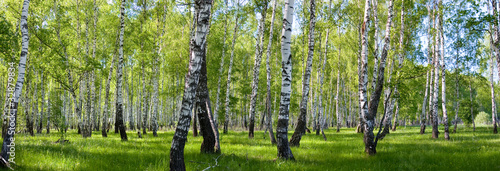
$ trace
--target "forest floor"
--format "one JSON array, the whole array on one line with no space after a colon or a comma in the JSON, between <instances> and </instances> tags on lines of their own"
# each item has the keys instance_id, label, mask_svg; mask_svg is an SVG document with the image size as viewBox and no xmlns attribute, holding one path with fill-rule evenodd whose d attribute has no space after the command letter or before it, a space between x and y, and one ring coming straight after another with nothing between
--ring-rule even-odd
<instances>
[{"instance_id":1,"label":"forest floor","mask_svg":"<svg viewBox=\"0 0 500 171\"><path fill-rule=\"evenodd\" d=\"M185 149L185 163L188 170L202 170L217 163L213 170L500 170L500 134L492 134L492 127L478 127L474 133L471 128L460 126L457 133L451 135L451 141L444 140L441 126L439 139L432 139L430 134L431 128L427 127L426 134L420 136L418 127L398 127L397 131L391 133L378 143L376 156L367 156L364 152L364 146L361 134L354 133L354 129L343 128L338 134L333 128L325 131L328 141L324 141L321 135L307 134L303 136L300 147L293 147L292 151L296 161L286 161L276 160L277 148L270 143L268 135L264 135L264 131L257 131L254 139L248 139L248 132L232 131L227 134L221 134L221 144L222 154L200 154L201 136L193 137L190 131ZM95 131L91 138L83 138L73 130L66 134L70 142L63 145L54 142L60 138L61 134L54 131L50 134L36 134L34 138L26 134L17 134L15 140L16 147L15 170L83 170L102 171L116 170L120 171L131 170L167 170L169 166L169 152L174 131L160 131L157 138L149 132L139 140L135 131L128 131L128 141L122 142L118 134L110 132L107 138L103 138L100 132ZM289 138L294 131L289 131Z\"/></svg>"}]
</instances>

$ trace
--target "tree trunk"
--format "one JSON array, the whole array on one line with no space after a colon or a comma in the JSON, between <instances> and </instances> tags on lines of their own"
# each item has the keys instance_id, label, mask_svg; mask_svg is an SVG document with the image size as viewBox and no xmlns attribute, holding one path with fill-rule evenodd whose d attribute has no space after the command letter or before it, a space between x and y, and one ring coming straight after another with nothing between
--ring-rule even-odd
<instances>
[{"instance_id":1,"label":"tree trunk","mask_svg":"<svg viewBox=\"0 0 500 171\"><path fill-rule=\"evenodd\" d=\"M2 162L0 162L2 167L10 167L9 164L10 162L14 163L14 160L9 160L9 156L14 155L10 150L14 148L10 148L15 143L13 142L17 121L17 115L18 103L22 90L25 75L26 63L28 52L29 41L28 24L27 22L28 18L29 0L25 0L23 4L23 8L21 14L21 23L22 43L22 47L18 69L18 75L16 84L14 92L13 100L10 105L9 126L8 131L4 139L3 138L3 143L1 152Z\"/></svg>"},{"instance_id":2,"label":"tree trunk","mask_svg":"<svg viewBox=\"0 0 500 171\"><path fill-rule=\"evenodd\" d=\"M370 115L368 110L367 99L367 89L368 75L367 70L368 60L368 56L367 52L368 48L368 26L370 18L370 0L366 0L365 3L364 16L363 22L361 26L361 55L359 56L358 63L359 84L358 86L359 92L360 114L362 118L364 133L365 152L369 154L376 154L375 144L373 143L374 137L373 133L374 123L374 114ZM338 92L336 96L338 102ZM338 112L338 104L336 110ZM338 113L337 118L338 120Z\"/></svg>"},{"instance_id":3,"label":"tree trunk","mask_svg":"<svg viewBox=\"0 0 500 171\"><path fill-rule=\"evenodd\" d=\"M386 28L386 34L384 39L385 43L382 52L378 72L377 83L375 89L371 96L370 103L366 108L366 102L360 103L363 105L362 110L364 110L362 113L364 117L364 130L364 134L365 152L370 155L374 155L376 152L376 147L378 139L381 129L379 129L379 133L377 134L377 138L374 142L374 136L373 132L374 126L374 120L377 113L378 107L379 102L383 87L384 79L384 74L386 58L388 53L390 42L390 35L393 13L393 0L390 0L388 5L388 16ZM362 69L360 73L362 77L360 84L360 90L361 88L360 94L364 93L365 95L360 95L360 98L366 99L366 89L367 81L366 63L367 38L366 25L369 20L369 16L367 15L369 12L369 2L367 0L365 10L365 18L362 30L363 35L362 42L362 64ZM367 107L369 110L367 111Z\"/></svg>"},{"instance_id":4,"label":"tree trunk","mask_svg":"<svg viewBox=\"0 0 500 171\"><path fill-rule=\"evenodd\" d=\"M443 118L444 130L444 134L445 140L449 140L450 139L449 134L449 129L447 116L446 103L446 83L445 79L446 71L445 63L444 39L444 35L442 23L439 28L440 35L441 39L441 43L440 45L442 53L441 55L442 69L442 95L442 106ZM441 0L439 0L440 13L441 15L440 14L441 21L442 19L444 14L443 13L444 8Z\"/></svg>"},{"instance_id":5,"label":"tree trunk","mask_svg":"<svg viewBox=\"0 0 500 171\"><path fill-rule=\"evenodd\" d=\"M495 96L493 79L494 57L492 52L491 57L491 63L490 68L491 66L491 72L490 76L491 80L490 81L491 85L492 101L492 115L493 133L496 134L498 133L497 126L497 119L496 114L497 116L496 109ZM495 33L495 37L496 41L493 41L492 47L494 47L497 60L497 69L499 65L500 67L500 52L497 47L498 47L500 39L500 33L498 29L500 29L498 22L495 22L493 30L494 35ZM492 7L492 15L498 20L499 16L497 9L497 4L496 0L492 0L491 3ZM500 75L500 70L498 72L497 70L499 77Z\"/></svg>"},{"instance_id":6,"label":"tree trunk","mask_svg":"<svg viewBox=\"0 0 500 171\"><path fill-rule=\"evenodd\" d=\"M281 96L279 113L277 129L277 140L278 158L286 160L294 160L294 157L290 148L288 140L288 124L289 114L290 100L291 90L292 76L291 78L292 70L292 56L290 47L291 43L291 37L293 17L294 0L286 0L285 3L283 25L281 40L282 66L282 79Z\"/></svg>"},{"instance_id":7,"label":"tree trunk","mask_svg":"<svg viewBox=\"0 0 500 171\"><path fill-rule=\"evenodd\" d=\"M470 110L471 116L473 127L473 131L475 131L475 123L474 119L473 106L473 97L472 93L473 95L472 89L473 91L472 86L472 80L470 80L469 85L470 102Z\"/></svg>"},{"instance_id":8,"label":"tree trunk","mask_svg":"<svg viewBox=\"0 0 500 171\"><path fill-rule=\"evenodd\" d=\"M311 71L314 54L314 47L315 43L314 38L314 33L316 21L316 17L315 12L316 7L315 0L310 0L310 15L309 30L308 53L307 62L305 70L302 81L302 96L300 106L300 114L298 118L297 125L295 131L290 140L290 146L300 146L300 141L302 136L305 131L306 127L307 106L308 100L310 87L310 83ZM291 5L292 10L294 5ZM287 52L290 53L292 52Z\"/></svg>"},{"instance_id":9,"label":"tree trunk","mask_svg":"<svg viewBox=\"0 0 500 171\"><path fill-rule=\"evenodd\" d=\"M199 15L197 20L197 24L195 36L193 38L193 50L192 55L190 55L189 69L185 79L185 87L179 121L172 142L170 153L170 170L186 170L184 162L184 148L189 128L191 117L191 112L196 95L203 59L205 55L206 39L211 12L212 2L211 0L196 0L196 8L199 9Z\"/></svg>"},{"instance_id":10,"label":"tree trunk","mask_svg":"<svg viewBox=\"0 0 500 171\"><path fill-rule=\"evenodd\" d=\"M258 41L257 39L255 54L255 61L253 70L252 91L250 103L250 115L249 134L249 138L253 138L254 136L255 118L256 103L258 91L259 75L260 71L260 67L263 50L264 35L263 35L265 27L265 20L268 6L268 2L269 1L265 0L263 8L261 12L261 20L259 26Z\"/></svg>"},{"instance_id":11,"label":"tree trunk","mask_svg":"<svg viewBox=\"0 0 500 171\"><path fill-rule=\"evenodd\" d=\"M97 114L95 106L96 102L95 94L95 82L94 84L95 78L95 73L94 68L91 73L91 89L92 93L91 97L92 101L91 111L92 117L92 121L93 129L95 129L97 124L96 123ZM93 26L93 30L94 34L93 37L93 41L92 50L93 48L92 55L92 59L96 60L95 59L96 53L96 45L97 31L96 26L97 28L98 16L98 11L97 9L98 7L96 3L96 0L94 0L93 3L94 10L93 11L94 19ZM92 130L90 130L90 133L92 133Z\"/></svg>"},{"instance_id":12,"label":"tree trunk","mask_svg":"<svg viewBox=\"0 0 500 171\"><path fill-rule=\"evenodd\" d=\"M123 79L122 75L123 75L122 69L124 64L123 60L123 54L124 32L124 21L125 9L124 11L125 5L125 0L122 0L120 10L120 25L119 46L119 56L117 68L117 72L116 79L117 79L116 84L116 123L118 123L114 126L119 128L120 136L122 141L127 141L127 135L125 130L125 126L123 120L123 104L122 89Z\"/></svg>"},{"instance_id":13,"label":"tree trunk","mask_svg":"<svg viewBox=\"0 0 500 171\"><path fill-rule=\"evenodd\" d=\"M327 28L327 30L325 40L325 46L323 60L321 68L321 73L318 68L318 75L321 75L320 80L319 107L319 112L322 119L319 121L320 125L319 127L321 131L323 137L326 142L327 139L323 129L326 121L325 116L325 112L323 109L323 97L322 99L323 91L323 87L325 71L325 67L327 59L328 50L328 46L329 28ZM331 8L331 0L330 1L330 5L328 9L330 10Z\"/></svg>"},{"instance_id":14,"label":"tree trunk","mask_svg":"<svg viewBox=\"0 0 500 171\"><path fill-rule=\"evenodd\" d=\"M273 123L272 119L271 104L271 73L270 60L272 44L273 36L273 32L277 2L279 0L274 0L273 7L271 23L270 25L269 40L266 53L266 65L267 83L266 81L267 87L267 93L265 105L265 110L267 118L267 129L269 129L269 135L272 145L277 144L276 138L275 138L272 125Z\"/></svg>"},{"instance_id":15,"label":"tree trunk","mask_svg":"<svg viewBox=\"0 0 500 171\"><path fill-rule=\"evenodd\" d=\"M109 129L108 124L109 126L109 119L108 119L110 111L110 83L112 78L113 68L115 64L115 60L117 55L116 51L118 46L115 46L115 52L112 59L111 63L109 64L109 68L108 77L106 81L105 90L105 100L103 110L102 129L102 135L103 137L107 137L107 130ZM120 33L119 31L117 37L116 41L117 45L119 42Z\"/></svg>"},{"instance_id":16,"label":"tree trunk","mask_svg":"<svg viewBox=\"0 0 500 171\"><path fill-rule=\"evenodd\" d=\"M211 124L214 121L210 120L214 117L209 117L209 112L211 110L209 103L208 79L207 75L206 52L203 52L201 64L201 69L200 71L198 87L196 93L196 104L195 110L198 116L200 123L200 131L203 137L203 141L201 145L201 153L215 153L215 142L216 144L215 134L214 130ZM207 50L206 49L206 45L205 43L203 49ZM194 124L193 127L197 127ZM196 121L193 123L196 124ZM194 43L193 41L190 43ZM220 153L220 148L219 151Z\"/></svg>"},{"instance_id":17,"label":"tree trunk","mask_svg":"<svg viewBox=\"0 0 500 171\"><path fill-rule=\"evenodd\" d=\"M404 1L402 2L401 15L401 24L399 40L399 50L398 57L399 55L398 64L397 76L400 76L400 72L402 68L404 60L404 54L405 50L403 45L404 41L404 28L405 30L404 19L405 14L404 12L405 8L404 7ZM392 103L393 106L390 107L393 109L395 104L396 106L396 110L394 118L394 123L392 129L392 131L396 131L397 122L396 124L398 114L399 112L399 101L398 103L399 98L397 98L395 103ZM399 97L398 84L396 84L394 89L395 94Z\"/></svg>"},{"instance_id":18,"label":"tree trunk","mask_svg":"<svg viewBox=\"0 0 500 171\"><path fill-rule=\"evenodd\" d=\"M378 0L372 0L373 9L374 25L375 29L374 38L374 52L373 50L374 56L374 67L373 74L372 83L371 87L372 91L375 90L376 83L377 79L377 72L380 54L379 53L379 28L378 9Z\"/></svg>"},{"instance_id":19,"label":"tree trunk","mask_svg":"<svg viewBox=\"0 0 500 171\"><path fill-rule=\"evenodd\" d=\"M26 117L26 122L27 132L32 136L34 136L33 123L33 119L34 118L30 117L30 111L29 109L31 105L31 99L29 96L31 87L30 82L31 82L30 79L27 79L26 86L27 86L25 94L23 98L24 104L24 109ZM7 118L7 113L8 115L9 110L7 110L9 106L9 99L8 101L9 93L9 89L14 90L14 89L15 88L10 85L9 85L5 88L7 88L6 99L5 104L3 105L5 108L4 112L5 116L4 118ZM7 121L6 119L4 124L6 129L7 131ZM26 66L29 68L29 61L28 59ZM26 74L27 75L29 75L29 70L28 68ZM10 63L13 65L9 66L13 68L14 63ZM13 79L9 79L8 83L9 82L13 81ZM6 135L1 136L4 138L5 136ZM6 131L5 134L7 133Z\"/></svg>"},{"instance_id":20,"label":"tree trunk","mask_svg":"<svg viewBox=\"0 0 500 171\"><path fill-rule=\"evenodd\" d=\"M225 117L223 129L223 133L226 134L228 133L228 126L230 119L230 106L229 108L230 100L230 90L231 80L231 76L233 61L236 39L238 34L238 21L239 17L238 13L235 13L236 17L234 30L231 48L232 49L231 52L230 61L228 71L227 85L226 90L225 109ZM236 4L238 9L239 9L239 0L238 0Z\"/></svg>"},{"instance_id":21,"label":"tree trunk","mask_svg":"<svg viewBox=\"0 0 500 171\"><path fill-rule=\"evenodd\" d=\"M229 12L228 8L228 4L226 0L225 2L225 11L227 13L223 16L225 17L224 22L224 31L223 42L220 67L219 70L218 80L217 87L216 101L214 113L214 122L217 126L218 124L218 119L220 100L220 92L221 82L221 78L224 72L224 63L226 47L227 29L228 16L227 12Z\"/></svg>"},{"instance_id":22,"label":"tree trunk","mask_svg":"<svg viewBox=\"0 0 500 171\"><path fill-rule=\"evenodd\" d=\"M435 50L434 59L435 57L434 66L434 84L433 89L434 87L433 96L433 107L431 115L432 121L432 137L434 138L438 138L439 133L438 128L438 107L439 87L439 70L440 62L439 58L441 54L440 53L440 47L439 49L440 41L440 37L438 32L436 32L434 38L436 40L433 46L434 46L434 52ZM440 27L441 23L440 18L438 12L434 12L434 17L436 17L436 23L435 28L437 29Z\"/></svg>"}]
</instances>

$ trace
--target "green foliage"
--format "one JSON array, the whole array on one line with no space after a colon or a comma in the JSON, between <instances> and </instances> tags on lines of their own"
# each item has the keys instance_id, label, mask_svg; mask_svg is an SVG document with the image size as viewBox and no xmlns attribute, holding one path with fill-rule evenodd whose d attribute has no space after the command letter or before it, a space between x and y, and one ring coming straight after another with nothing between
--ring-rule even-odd
<instances>
[{"instance_id":1,"label":"green foliage","mask_svg":"<svg viewBox=\"0 0 500 171\"><path fill-rule=\"evenodd\" d=\"M491 116L492 115L483 111L481 111L475 118L475 122L478 124L488 124L490 123L492 118Z\"/></svg>"},{"instance_id":2,"label":"green foliage","mask_svg":"<svg viewBox=\"0 0 500 171\"><path fill-rule=\"evenodd\" d=\"M471 101L467 99L462 99L460 102L460 106L458 115L460 118L464 123L464 124L469 125L472 123L471 108L472 106L472 113L475 114L475 118L478 111L478 103L474 101L471 104Z\"/></svg>"}]
</instances>

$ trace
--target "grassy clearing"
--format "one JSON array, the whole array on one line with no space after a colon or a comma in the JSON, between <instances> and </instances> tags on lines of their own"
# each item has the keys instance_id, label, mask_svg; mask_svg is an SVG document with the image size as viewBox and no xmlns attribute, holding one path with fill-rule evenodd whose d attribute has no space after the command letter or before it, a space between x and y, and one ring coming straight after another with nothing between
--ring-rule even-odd
<instances>
[{"instance_id":1,"label":"grassy clearing","mask_svg":"<svg viewBox=\"0 0 500 171\"><path fill-rule=\"evenodd\" d=\"M277 149L270 142L267 136L261 131L257 131L254 139L247 139L247 132L237 132L231 131L226 135L221 135L221 141L222 155L208 154L200 154L200 148L202 137L193 137L190 133L185 149L185 161L188 170L201 170L215 164L215 158L219 157L218 164L213 170L500 170L500 135L493 135L490 127L478 127L474 133L471 128L459 127L457 134L451 134L451 141L445 141L440 133L440 139L431 139L430 127L425 135L420 135L418 126L398 129L379 142L377 156L368 156L363 152L364 148L361 134L354 133L354 129L342 129L340 133L330 130L325 131L328 141L324 141L321 136L310 134L305 135L301 142L301 147L291 149L297 161L284 161L276 160ZM169 153L173 131L162 131L158 133L159 137L153 137L150 132L141 139L132 131L128 132L129 141L125 142L120 141L119 134L110 133L108 138L101 137L100 132L95 132L91 138L84 139L74 131L68 132L69 144L64 145L52 143L59 139L59 134L38 134L34 137L24 134L16 134L16 170L131 170L166 170L169 166Z\"/></svg>"}]
</instances>

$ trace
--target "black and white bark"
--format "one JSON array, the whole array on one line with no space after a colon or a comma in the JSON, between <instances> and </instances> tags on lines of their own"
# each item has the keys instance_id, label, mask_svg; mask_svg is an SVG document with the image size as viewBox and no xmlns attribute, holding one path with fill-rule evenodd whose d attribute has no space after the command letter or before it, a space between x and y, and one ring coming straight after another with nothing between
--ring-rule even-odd
<instances>
[{"instance_id":1,"label":"black and white bark","mask_svg":"<svg viewBox=\"0 0 500 171\"><path fill-rule=\"evenodd\" d=\"M115 126L119 128L120 136L122 141L127 141L127 136L123 119L123 99L122 95L123 89L122 91L123 77L123 69L124 61L123 52L124 34L124 30L125 4L125 0L121 0L120 13L120 25L119 46L119 55L117 67L116 78L116 111L116 124Z\"/></svg>"},{"instance_id":2,"label":"black and white bark","mask_svg":"<svg viewBox=\"0 0 500 171\"><path fill-rule=\"evenodd\" d=\"M195 4L199 10L199 15L197 21L196 31L193 42L193 51L190 57L189 68L185 78L185 85L179 121L173 138L170 153L170 170L186 170L184 162L184 148L190 125L191 113L196 96L202 63L205 53L206 41L206 37L209 27L209 21L211 13L212 4L212 0L196 0Z\"/></svg>"},{"instance_id":3,"label":"black and white bark","mask_svg":"<svg viewBox=\"0 0 500 171\"><path fill-rule=\"evenodd\" d=\"M232 43L231 48L230 63L229 61L228 73L226 90L225 107L225 117L223 129L223 133L226 134L228 133L228 128L230 120L230 106L229 108L230 102L230 90L232 69L233 61L236 39L238 35L238 22L239 16L240 15L236 14L235 25L234 29ZM236 5L239 6L239 0L237 0L237 1ZM237 12L239 10L238 8Z\"/></svg>"},{"instance_id":4,"label":"black and white bark","mask_svg":"<svg viewBox=\"0 0 500 171\"><path fill-rule=\"evenodd\" d=\"M290 140L290 146L300 146L300 142L301 138L305 131L306 127L307 106L309 96L310 88L310 81L312 64L314 55L314 51L315 41L314 36L316 20L316 16L315 11L316 7L315 0L310 0L310 14L308 42L308 54L305 71L304 72L302 81L302 96L300 104L300 113L297 121L297 125L293 134Z\"/></svg>"},{"instance_id":5,"label":"black and white bark","mask_svg":"<svg viewBox=\"0 0 500 171\"><path fill-rule=\"evenodd\" d=\"M368 154L375 154L375 145L373 142L374 136L373 132L374 126L374 115L369 115L368 104L367 88L368 76L367 70L368 60L368 31L368 27L370 20L370 0L366 0L365 2L364 17L363 22L361 26L360 32L361 38L361 54L358 60L358 73L359 79L358 84L360 111L360 115L362 119L364 136L365 150ZM336 97L338 101L338 92Z\"/></svg>"},{"instance_id":6,"label":"black and white bark","mask_svg":"<svg viewBox=\"0 0 500 171\"><path fill-rule=\"evenodd\" d=\"M380 48L379 41L379 28L378 9L378 0L372 0L373 9L374 27L374 51L374 66L372 82L371 87L372 91L375 90L375 87L377 79L377 73L380 54L379 53L379 46Z\"/></svg>"},{"instance_id":7,"label":"black and white bark","mask_svg":"<svg viewBox=\"0 0 500 171\"><path fill-rule=\"evenodd\" d=\"M20 27L21 25L22 41L22 46L20 57L20 61L18 67L18 74L13 96L13 100L10 105L9 123L9 127L6 135L3 139L3 143L1 153L2 161L1 159L0 165L4 167L10 167L10 162L13 162L13 160L9 160L11 147L14 139L15 131L17 123L17 112L19 99L21 95L24 81L26 66L26 62L28 54L29 41L28 24L27 22L28 20L29 0L25 0L23 3L23 8L21 14L21 22Z\"/></svg>"},{"instance_id":8,"label":"black and white bark","mask_svg":"<svg viewBox=\"0 0 500 171\"><path fill-rule=\"evenodd\" d=\"M496 111L496 107L494 87L493 79L494 57L492 53L491 58L491 65L490 63L491 70L490 79L492 99L492 115L493 133L496 134L498 133ZM491 46L493 47L497 61L497 69L500 65L500 51L498 47L500 40L500 31L499 33L500 26L498 22L495 22L492 32L494 33L491 35L493 42ZM498 5L496 0L492 0L491 2L492 10L492 15L496 18L494 19L498 19L500 18L497 6ZM498 72L497 70L499 77L500 75L500 70Z\"/></svg>"},{"instance_id":9,"label":"black and white bark","mask_svg":"<svg viewBox=\"0 0 500 171\"><path fill-rule=\"evenodd\" d=\"M109 122L108 120L110 112L110 83L112 78L113 68L114 67L116 58L118 54L116 52L118 46L119 45L115 46L115 52L112 58L112 60L110 64L109 65L108 77L107 77L105 85L105 100L103 108L102 121L102 135L103 137L107 137L107 133ZM116 43L117 44L118 44L120 40L119 37L120 37L120 33L119 31L117 36Z\"/></svg>"},{"instance_id":10,"label":"black and white bark","mask_svg":"<svg viewBox=\"0 0 500 171\"><path fill-rule=\"evenodd\" d=\"M268 0L264 0L264 4L263 8L261 12L261 19L259 24L258 35L258 39L256 44L255 57L255 61L253 71L253 78L251 86L252 86L252 92L250 101L249 120L250 118L249 129L249 138L253 138L254 136L255 120L256 101L258 97L258 91L259 77L261 61L263 52L264 36L265 22L268 5Z\"/></svg>"},{"instance_id":11,"label":"black and white bark","mask_svg":"<svg viewBox=\"0 0 500 171\"><path fill-rule=\"evenodd\" d=\"M272 119L271 104L271 73L270 60L272 44L273 36L273 30L275 17L275 13L278 0L274 0L273 7L272 15L269 34L269 39L266 54L266 65L267 83L266 81L267 87L267 92L265 104L265 110L267 118L266 119L266 126L268 130L269 128L269 136L272 144L277 144L276 139L274 135L272 124L273 123Z\"/></svg>"},{"instance_id":12,"label":"black and white bark","mask_svg":"<svg viewBox=\"0 0 500 171\"><path fill-rule=\"evenodd\" d=\"M291 44L291 37L293 17L294 4L294 0L286 0L285 3L283 25L281 40L282 67L282 77L281 96L277 129L277 140L278 158L288 160L294 160L294 157L290 148L288 140L288 125L289 115L290 101L292 78L292 73Z\"/></svg>"},{"instance_id":13,"label":"black and white bark","mask_svg":"<svg viewBox=\"0 0 500 171\"><path fill-rule=\"evenodd\" d=\"M214 122L217 126L218 124L218 118L220 102L220 95L221 79L224 72L224 63L226 47L227 32L228 14L229 10L228 9L228 5L227 0L225 0L225 10L224 19L225 17L224 24L224 32L222 50L221 55L221 59L219 71L217 87L216 101L214 113Z\"/></svg>"},{"instance_id":14,"label":"black and white bark","mask_svg":"<svg viewBox=\"0 0 500 171\"><path fill-rule=\"evenodd\" d=\"M378 138L382 129L380 129L376 139L374 139L374 135L373 133L375 117L377 113L379 103L383 88L384 80L384 76L386 57L387 57L390 43L390 33L392 24L393 12L393 0L390 0L388 6L388 15L385 33L384 42L385 43L383 47L378 70L377 83L373 92L372 93L369 105L366 107L366 103L359 103L363 105L361 108L364 118L364 134L365 152L370 155L374 155L376 152L376 146L379 138ZM369 1L366 1L367 7L365 7L365 18L363 24L362 33L362 56L361 54L362 65L360 75L365 78L360 79L360 89L364 89L364 91L360 91L360 94L365 93L365 95L360 95L360 99L362 98L366 98L366 87L367 83L366 62L367 38L366 28L369 20L369 15L366 14L369 13ZM381 117L385 119L385 116Z\"/></svg>"},{"instance_id":15,"label":"black and white bark","mask_svg":"<svg viewBox=\"0 0 500 171\"><path fill-rule=\"evenodd\" d=\"M439 133L438 128L438 108L439 86L439 73L440 59L439 59L441 54L439 46L440 44L441 39L439 35L439 32L436 31L434 35L435 42L433 46L434 46L434 76L433 89L434 87L433 96L433 102L432 104L433 106L431 110L431 115L432 137L434 138L438 138ZM435 30L439 29L441 22L439 15L439 13L435 8L434 16L436 21Z\"/></svg>"},{"instance_id":16,"label":"black and white bark","mask_svg":"<svg viewBox=\"0 0 500 171\"><path fill-rule=\"evenodd\" d=\"M442 99L442 107L443 117L442 119L444 127L444 137L447 141L448 140L450 139L447 113L446 102L446 83L445 78L446 72L445 61L444 40L443 24L441 24L439 28L440 37L441 41L440 40L441 56L441 63L442 63L441 67L442 77L441 81L442 89L441 95ZM444 12L444 8L441 0L438 1L439 5L440 15L438 16L442 19L439 20L443 20Z\"/></svg>"}]
</instances>

